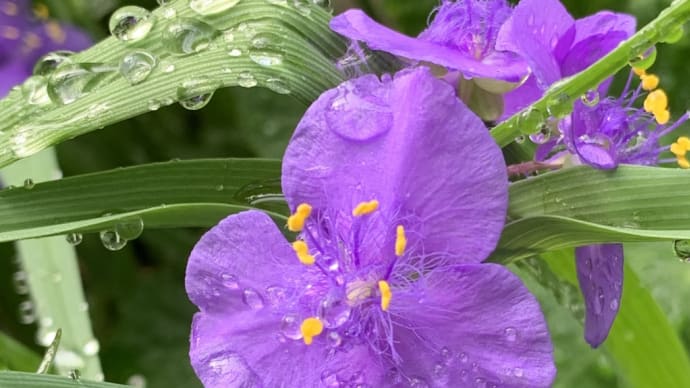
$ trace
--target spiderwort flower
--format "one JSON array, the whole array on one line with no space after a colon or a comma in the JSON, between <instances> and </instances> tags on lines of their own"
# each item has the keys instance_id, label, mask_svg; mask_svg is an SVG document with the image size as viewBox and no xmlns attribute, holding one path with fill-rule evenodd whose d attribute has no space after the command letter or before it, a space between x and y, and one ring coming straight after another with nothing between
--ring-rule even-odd
<instances>
[{"instance_id":1,"label":"spiderwort flower","mask_svg":"<svg viewBox=\"0 0 690 388\"><path fill-rule=\"evenodd\" d=\"M267 215L253 210L228 217L201 238L191 254L186 275L186 292L200 309L193 321L190 355L196 373L207 387L277 386L332 387L473 386L548 387L555 374L548 331L537 302L516 277L500 265L480 264L494 248L501 232L507 205L507 178L501 154L480 120L455 97L452 87L433 77L428 69L418 67L379 80L374 74L354 79L324 93L307 111L286 151L283 166L283 190L292 212L287 228L300 234L290 245Z\"/></svg>"},{"instance_id":2,"label":"spiderwort flower","mask_svg":"<svg viewBox=\"0 0 690 388\"><path fill-rule=\"evenodd\" d=\"M34 64L42 55L55 50L81 50L91 45L91 40L86 34L74 27L60 24L48 19L46 6L39 6L32 12L30 0L0 0L0 74L2 75L0 83L0 97L4 97L12 87L22 82L31 75Z\"/></svg>"},{"instance_id":3,"label":"spiderwort flower","mask_svg":"<svg viewBox=\"0 0 690 388\"><path fill-rule=\"evenodd\" d=\"M496 39L496 49L518 53L528 62L531 75L523 85L505 95L505 105L504 118L508 117L540 98L545 90L556 81L575 74L585 69L602 57L635 32L636 20L632 15L603 11L575 21L558 0L521 0L515 8L511 16L503 25ZM609 82L605 82L599 92L605 96Z\"/></svg>"}]
</instances>

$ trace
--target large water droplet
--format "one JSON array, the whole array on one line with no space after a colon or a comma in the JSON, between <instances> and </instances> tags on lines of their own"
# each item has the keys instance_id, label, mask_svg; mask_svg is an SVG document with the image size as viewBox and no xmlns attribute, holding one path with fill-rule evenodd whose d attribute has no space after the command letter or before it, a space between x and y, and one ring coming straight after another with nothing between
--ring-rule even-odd
<instances>
[{"instance_id":1,"label":"large water droplet","mask_svg":"<svg viewBox=\"0 0 690 388\"><path fill-rule=\"evenodd\" d=\"M241 0L190 0L189 5L191 9L201 15L210 15L219 13L227 10L233 7L238 4Z\"/></svg>"},{"instance_id":2,"label":"large water droplet","mask_svg":"<svg viewBox=\"0 0 690 388\"><path fill-rule=\"evenodd\" d=\"M673 243L673 249L675 254L681 261L686 263L690 262L690 240L675 240Z\"/></svg>"},{"instance_id":3,"label":"large water droplet","mask_svg":"<svg viewBox=\"0 0 690 388\"><path fill-rule=\"evenodd\" d=\"M548 125L543 125L540 130L534 133L529 135L531 141L536 144L543 144L547 143L550 139L552 135L552 128Z\"/></svg>"},{"instance_id":4,"label":"large water droplet","mask_svg":"<svg viewBox=\"0 0 690 388\"><path fill-rule=\"evenodd\" d=\"M180 105L189 110L196 110L201 109L209 103L214 93L213 93L215 89L221 86L220 82L207 77L201 77L186 81L178 88L177 93Z\"/></svg>"},{"instance_id":5,"label":"large water droplet","mask_svg":"<svg viewBox=\"0 0 690 388\"><path fill-rule=\"evenodd\" d=\"M163 43L168 50L174 53L181 54L190 54L202 51L208 47L219 32L209 25L196 19L188 18L179 18L170 24L164 32L162 37Z\"/></svg>"},{"instance_id":6,"label":"large water droplet","mask_svg":"<svg viewBox=\"0 0 690 388\"><path fill-rule=\"evenodd\" d=\"M244 290L243 295L243 302L248 306L253 309L260 309L264 307L264 301L262 296L254 289L249 288Z\"/></svg>"},{"instance_id":7,"label":"large water droplet","mask_svg":"<svg viewBox=\"0 0 690 388\"><path fill-rule=\"evenodd\" d=\"M119 235L121 239L128 240L132 240L138 238L142 234L144 226L144 221L140 218L133 218L120 221L116 224L115 228L115 232Z\"/></svg>"},{"instance_id":8,"label":"large water droplet","mask_svg":"<svg viewBox=\"0 0 690 388\"><path fill-rule=\"evenodd\" d=\"M80 233L70 233L65 236L67 242L71 245L75 246L79 245L82 241L84 236Z\"/></svg>"},{"instance_id":9,"label":"large water droplet","mask_svg":"<svg viewBox=\"0 0 690 388\"><path fill-rule=\"evenodd\" d=\"M47 76L51 74L57 67L63 63L70 61L70 57L75 53L71 51L60 50L58 51L51 52L43 56L38 60L34 66L33 71L33 75L40 75Z\"/></svg>"},{"instance_id":10,"label":"large water droplet","mask_svg":"<svg viewBox=\"0 0 690 388\"><path fill-rule=\"evenodd\" d=\"M132 86L140 83L147 79L150 74L151 74L157 63L156 58L151 54L145 51L135 51L125 56L122 60L120 64L119 70L123 77L125 77Z\"/></svg>"},{"instance_id":11,"label":"large water droplet","mask_svg":"<svg viewBox=\"0 0 690 388\"><path fill-rule=\"evenodd\" d=\"M593 107L597 105L600 101L600 97L599 93L597 89L593 89L586 92L586 93L581 96L581 100L584 105L589 107Z\"/></svg>"},{"instance_id":12,"label":"large water droplet","mask_svg":"<svg viewBox=\"0 0 690 388\"><path fill-rule=\"evenodd\" d=\"M150 12L142 7L134 6L125 6L115 11L111 16L109 23L109 30L114 37L122 41L129 42L134 42L142 39L147 36L154 24L154 19Z\"/></svg>"},{"instance_id":13,"label":"large water droplet","mask_svg":"<svg viewBox=\"0 0 690 388\"><path fill-rule=\"evenodd\" d=\"M100 232L100 238L102 243L105 248L112 251L116 251L120 250L126 246L127 240L120 237L120 236L114 229L105 230Z\"/></svg>"},{"instance_id":14,"label":"large water droplet","mask_svg":"<svg viewBox=\"0 0 690 388\"><path fill-rule=\"evenodd\" d=\"M43 76L30 76L21 86L21 91L27 103L31 105L36 105L38 106L50 104L52 102L47 90L47 78Z\"/></svg>"},{"instance_id":15,"label":"large water droplet","mask_svg":"<svg viewBox=\"0 0 690 388\"><path fill-rule=\"evenodd\" d=\"M61 66L52 73L49 79L47 87L48 94L54 102L64 104L69 104L94 90L100 83L117 69L113 66L97 63L75 63Z\"/></svg>"},{"instance_id":16,"label":"large water droplet","mask_svg":"<svg viewBox=\"0 0 690 388\"><path fill-rule=\"evenodd\" d=\"M300 327L301 326L301 322L299 318L296 314L289 314L282 317L281 322L280 329L282 334L287 338L295 340L298 340L302 338L302 335Z\"/></svg>"},{"instance_id":17,"label":"large water droplet","mask_svg":"<svg viewBox=\"0 0 690 388\"><path fill-rule=\"evenodd\" d=\"M348 303L343 299L335 297L329 296L320 303L318 309L318 315L326 328L336 328L342 326L349 318L351 313L351 309Z\"/></svg>"}]
</instances>

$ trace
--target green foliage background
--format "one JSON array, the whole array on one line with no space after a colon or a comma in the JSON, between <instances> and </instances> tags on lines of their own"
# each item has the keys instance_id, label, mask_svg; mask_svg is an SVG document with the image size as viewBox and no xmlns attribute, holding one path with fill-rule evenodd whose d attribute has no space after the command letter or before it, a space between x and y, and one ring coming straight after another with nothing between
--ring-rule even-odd
<instances>
[{"instance_id":1,"label":"green foliage background","mask_svg":"<svg viewBox=\"0 0 690 388\"><path fill-rule=\"evenodd\" d=\"M96 335L101 344L101 358L107 381L125 383L133 376L143 376L150 388L200 386L187 359L189 327L195 308L187 299L184 289L184 271L188 253L203 230L145 230L142 236L117 253L104 249L97 235L86 235L78 250L83 279ZM65 176L178 158L237 157L263 157L280 158L292 131L307 106L292 99L260 88L247 89L233 88L218 91L209 105L201 111L190 112L174 105L80 137L56 146ZM542 302L555 343L559 375L555 387L618 387L639 386L621 377L606 350L591 350L582 338L582 327L573 317L572 311L523 269L514 267ZM682 336L686 349L690 349L690 305L686 302L690 296L690 264L681 263L674 255L670 243L629 245L626 250L626 258ZM19 295L13 287L13 274L17 271L12 244L0 245L0 331L40 353L34 339L35 327L18 323L18 305L26 296ZM338 10L354 6L361 7L378 19L409 34L415 34L424 28L430 10L437 4L437 0L414 0L352 1L332 0L333 6ZM133 4L154 8L156 1L80 0L46 0L54 16L75 23L90 31L96 40L107 35L107 16L118 6ZM676 117L687 108L690 92L687 86L687 58L690 51L690 38L676 44L660 46L653 71L659 74L671 100L672 113ZM565 4L574 16L579 17L604 9L629 12L637 16L639 25L644 25L671 1L649 0L601 0L595 1L565 0ZM0 370L6 362L0 356Z\"/></svg>"}]
</instances>

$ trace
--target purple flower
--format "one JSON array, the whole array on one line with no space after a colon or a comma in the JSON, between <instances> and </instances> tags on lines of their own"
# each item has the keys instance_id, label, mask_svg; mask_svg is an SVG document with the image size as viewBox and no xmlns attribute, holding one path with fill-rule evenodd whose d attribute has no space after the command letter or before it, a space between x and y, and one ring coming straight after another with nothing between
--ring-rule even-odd
<instances>
[{"instance_id":1,"label":"purple flower","mask_svg":"<svg viewBox=\"0 0 690 388\"><path fill-rule=\"evenodd\" d=\"M292 246L269 217L258 210L231 215L203 236L192 252L187 269L186 288L191 300L199 307L192 326L190 357L197 375L207 387L278 386L331 387L473 386L548 387L555 375L549 334L537 302L519 280L501 265L480 264L495 247L504 222L507 203L507 177L501 153L479 119L455 97L453 87L433 77L426 68L399 72L394 78L369 75L349 81L323 94L307 111L286 151L283 167L283 189L293 214L288 220L288 229L300 232Z\"/></svg>"},{"instance_id":2,"label":"purple flower","mask_svg":"<svg viewBox=\"0 0 690 388\"><path fill-rule=\"evenodd\" d=\"M521 0L515 8L511 16L503 25L497 37L496 48L520 54L528 63L532 74L523 85L505 95L505 107L504 118L508 117L540 98L545 90L554 82L582 71L602 57L635 32L636 20L630 15L603 11L575 21L558 0ZM601 91L604 96L609 82L605 82Z\"/></svg>"},{"instance_id":3,"label":"purple flower","mask_svg":"<svg viewBox=\"0 0 690 388\"><path fill-rule=\"evenodd\" d=\"M522 80L528 73L526 63L514 53L498 50L495 46L500 27L509 17L512 11L506 0L443 0L435 12L435 16L429 27L415 39L399 33L377 23L360 10L349 10L335 17L330 24L333 30L353 40L366 43L370 48L391 53L411 60L425 62L445 67L449 70L461 72L465 78L483 78L496 79L516 83Z\"/></svg>"},{"instance_id":4,"label":"purple flower","mask_svg":"<svg viewBox=\"0 0 690 388\"><path fill-rule=\"evenodd\" d=\"M0 0L0 74L2 75L0 83L0 98L5 96L12 87L22 82L31 75L35 62L43 55L54 50L80 50L91 46L91 39L81 31L71 26L62 25L52 20L47 20L47 10L44 5L35 9L36 18L32 13L30 0Z\"/></svg>"}]
</instances>

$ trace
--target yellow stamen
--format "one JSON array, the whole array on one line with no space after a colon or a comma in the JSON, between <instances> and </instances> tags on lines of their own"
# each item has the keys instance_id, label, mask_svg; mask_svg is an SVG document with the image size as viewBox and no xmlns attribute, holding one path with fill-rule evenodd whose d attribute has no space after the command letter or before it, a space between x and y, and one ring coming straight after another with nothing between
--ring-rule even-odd
<instances>
[{"instance_id":1,"label":"yellow stamen","mask_svg":"<svg viewBox=\"0 0 690 388\"><path fill-rule=\"evenodd\" d=\"M687 159L686 157L678 157L677 161L679 166L684 169L689 169L690 167L690 163Z\"/></svg>"},{"instance_id":2,"label":"yellow stamen","mask_svg":"<svg viewBox=\"0 0 690 388\"><path fill-rule=\"evenodd\" d=\"M670 119L670 114L669 110L665 109L666 110L656 111L653 113L656 121L658 124L663 125L667 124Z\"/></svg>"},{"instance_id":3,"label":"yellow stamen","mask_svg":"<svg viewBox=\"0 0 690 388\"><path fill-rule=\"evenodd\" d=\"M644 107L645 111L650 113L655 112L659 112L667 109L668 105L668 100L667 96L663 90L657 89L648 94L644 102Z\"/></svg>"},{"instance_id":4,"label":"yellow stamen","mask_svg":"<svg viewBox=\"0 0 690 388\"><path fill-rule=\"evenodd\" d=\"M362 202L357 205L352 212L353 216L359 216L366 215L372 213L378 209L379 203L377 200L372 200L367 202Z\"/></svg>"},{"instance_id":5,"label":"yellow stamen","mask_svg":"<svg viewBox=\"0 0 690 388\"><path fill-rule=\"evenodd\" d=\"M16 28L12 26L0 26L0 37L11 40L17 40L20 36L20 31Z\"/></svg>"},{"instance_id":6,"label":"yellow stamen","mask_svg":"<svg viewBox=\"0 0 690 388\"><path fill-rule=\"evenodd\" d=\"M301 325L300 330L304 341L306 345L311 345L313 341L313 337L320 335L323 331L324 325L319 319L314 317L311 317L304 320Z\"/></svg>"},{"instance_id":7,"label":"yellow stamen","mask_svg":"<svg viewBox=\"0 0 690 388\"><path fill-rule=\"evenodd\" d=\"M659 77L653 74L644 74L640 76L642 83L642 88L647 91L651 91L657 88L660 82L660 81Z\"/></svg>"},{"instance_id":8,"label":"yellow stamen","mask_svg":"<svg viewBox=\"0 0 690 388\"><path fill-rule=\"evenodd\" d=\"M33 11L34 15L38 18L43 20L47 20L49 16L49 10L48 8L45 4L39 3L34 6Z\"/></svg>"},{"instance_id":9,"label":"yellow stamen","mask_svg":"<svg viewBox=\"0 0 690 388\"><path fill-rule=\"evenodd\" d=\"M22 52L26 54L29 53L38 48L42 46L42 39L36 33L30 32L24 35L23 43Z\"/></svg>"},{"instance_id":10,"label":"yellow stamen","mask_svg":"<svg viewBox=\"0 0 690 388\"><path fill-rule=\"evenodd\" d=\"M677 143L681 146L685 148L686 150L690 151L690 138L689 138L685 136L682 136L677 139Z\"/></svg>"},{"instance_id":11,"label":"yellow stamen","mask_svg":"<svg viewBox=\"0 0 690 388\"><path fill-rule=\"evenodd\" d=\"M303 203L298 206L295 213L288 217L287 224L288 229L293 232L300 232L304 227L305 222L307 218L311 215L312 208L309 204Z\"/></svg>"},{"instance_id":12,"label":"yellow stamen","mask_svg":"<svg viewBox=\"0 0 690 388\"><path fill-rule=\"evenodd\" d=\"M47 34L52 41L56 43L61 44L65 42L66 38L66 33L62 27L56 22L51 21L46 23L45 28Z\"/></svg>"},{"instance_id":13,"label":"yellow stamen","mask_svg":"<svg viewBox=\"0 0 690 388\"><path fill-rule=\"evenodd\" d=\"M316 262L314 256L309 254L307 243L302 240L298 240L293 242L292 246L297 255L300 262L305 265L312 265Z\"/></svg>"},{"instance_id":14,"label":"yellow stamen","mask_svg":"<svg viewBox=\"0 0 690 388\"><path fill-rule=\"evenodd\" d=\"M678 143L672 143L670 147L670 152L679 157L681 157L685 156L688 150L684 147Z\"/></svg>"},{"instance_id":15,"label":"yellow stamen","mask_svg":"<svg viewBox=\"0 0 690 388\"><path fill-rule=\"evenodd\" d=\"M392 297L392 293L388 282L384 280L380 280L378 283L379 289L381 296L381 308L383 311L387 311L389 307Z\"/></svg>"},{"instance_id":16,"label":"yellow stamen","mask_svg":"<svg viewBox=\"0 0 690 388\"><path fill-rule=\"evenodd\" d=\"M407 241L404 228L402 225L398 225L396 229L396 231L395 252L396 256L402 256L406 247Z\"/></svg>"},{"instance_id":17,"label":"yellow stamen","mask_svg":"<svg viewBox=\"0 0 690 388\"><path fill-rule=\"evenodd\" d=\"M633 67L632 70L636 75L641 77L642 76L646 74L646 73L645 69L637 67Z\"/></svg>"}]
</instances>

